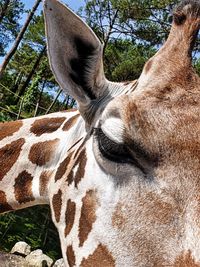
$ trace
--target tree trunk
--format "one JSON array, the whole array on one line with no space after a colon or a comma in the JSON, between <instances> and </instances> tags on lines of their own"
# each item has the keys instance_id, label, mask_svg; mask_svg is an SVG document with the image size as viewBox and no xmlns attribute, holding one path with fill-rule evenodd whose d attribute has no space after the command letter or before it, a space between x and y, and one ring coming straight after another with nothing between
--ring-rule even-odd
<instances>
[{"instance_id":1,"label":"tree trunk","mask_svg":"<svg viewBox=\"0 0 200 267\"><path fill-rule=\"evenodd\" d=\"M15 93L17 92L20 84L22 80L24 73L23 75L22 71L20 71L15 80L14 84L11 89L12 92Z\"/></svg>"},{"instance_id":2,"label":"tree trunk","mask_svg":"<svg viewBox=\"0 0 200 267\"><path fill-rule=\"evenodd\" d=\"M30 22L33 17L35 12L41 1L42 0L36 0L31 12L30 12L24 25L18 35L11 49L5 57L3 62L1 66L0 67L0 78L2 77L3 73L12 57L15 53L23 37Z\"/></svg>"},{"instance_id":3,"label":"tree trunk","mask_svg":"<svg viewBox=\"0 0 200 267\"><path fill-rule=\"evenodd\" d=\"M75 104L76 100L74 99L72 99L72 101L70 105L70 108L73 108Z\"/></svg>"},{"instance_id":4,"label":"tree trunk","mask_svg":"<svg viewBox=\"0 0 200 267\"><path fill-rule=\"evenodd\" d=\"M5 1L2 7L0 7L0 23L1 23L3 19L6 14L8 7L10 3L10 0L5 0Z\"/></svg>"},{"instance_id":5,"label":"tree trunk","mask_svg":"<svg viewBox=\"0 0 200 267\"><path fill-rule=\"evenodd\" d=\"M18 95L21 96L23 95L31 80L41 60L46 50L46 44L41 51L35 63L26 80L20 89Z\"/></svg>"},{"instance_id":6,"label":"tree trunk","mask_svg":"<svg viewBox=\"0 0 200 267\"><path fill-rule=\"evenodd\" d=\"M37 115L38 109L39 108L42 97L43 91L46 84L46 81L44 81L42 87L42 88L40 92L38 100L35 108L34 117L38 116Z\"/></svg>"},{"instance_id":7,"label":"tree trunk","mask_svg":"<svg viewBox=\"0 0 200 267\"><path fill-rule=\"evenodd\" d=\"M62 91L62 89L60 89L56 96L56 97L47 110L45 114L48 114L56 102Z\"/></svg>"},{"instance_id":8,"label":"tree trunk","mask_svg":"<svg viewBox=\"0 0 200 267\"><path fill-rule=\"evenodd\" d=\"M63 108L67 109L69 104L70 97L68 94L65 98L65 100L63 102Z\"/></svg>"},{"instance_id":9,"label":"tree trunk","mask_svg":"<svg viewBox=\"0 0 200 267\"><path fill-rule=\"evenodd\" d=\"M19 112L18 110L17 120L21 119L20 118L23 106L24 98L22 98L20 103Z\"/></svg>"}]
</instances>

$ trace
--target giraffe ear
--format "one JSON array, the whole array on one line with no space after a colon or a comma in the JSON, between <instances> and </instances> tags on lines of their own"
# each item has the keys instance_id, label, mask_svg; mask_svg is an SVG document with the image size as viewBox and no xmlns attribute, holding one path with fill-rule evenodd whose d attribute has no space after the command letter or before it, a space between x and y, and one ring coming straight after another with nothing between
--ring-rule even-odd
<instances>
[{"instance_id":1,"label":"giraffe ear","mask_svg":"<svg viewBox=\"0 0 200 267\"><path fill-rule=\"evenodd\" d=\"M103 46L95 34L78 16L57 0L44 0L44 9L46 28L48 47L48 54L52 70L58 82L63 90L77 100L80 108L81 106L86 107L93 100L103 95L102 88L106 88L105 84L106 82L103 69L102 56Z\"/></svg>"}]
</instances>

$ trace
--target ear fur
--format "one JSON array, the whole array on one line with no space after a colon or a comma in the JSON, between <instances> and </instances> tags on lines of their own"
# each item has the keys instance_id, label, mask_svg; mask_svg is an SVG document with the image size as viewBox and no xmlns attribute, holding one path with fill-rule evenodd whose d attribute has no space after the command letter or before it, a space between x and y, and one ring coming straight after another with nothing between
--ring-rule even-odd
<instances>
[{"instance_id":1,"label":"ear fur","mask_svg":"<svg viewBox=\"0 0 200 267\"><path fill-rule=\"evenodd\" d=\"M44 9L49 58L52 70L58 82L63 90L72 96L78 101L79 107L89 105L91 101L99 97L103 94L102 90L105 88L106 81L103 69L102 56L103 46L92 30L75 14L57 0L44 0Z\"/></svg>"}]
</instances>

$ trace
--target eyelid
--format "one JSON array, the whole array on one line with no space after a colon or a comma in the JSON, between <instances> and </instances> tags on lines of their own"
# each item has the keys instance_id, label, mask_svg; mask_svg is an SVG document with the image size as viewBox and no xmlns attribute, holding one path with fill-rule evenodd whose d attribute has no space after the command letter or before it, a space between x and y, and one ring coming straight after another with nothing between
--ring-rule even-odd
<instances>
[{"instance_id":1,"label":"eyelid","mask_svg":"<svg viewBox=\"0 0 200 267\"><path fill-rule=\"evenodd\" d=\"M123 123L121 119L113 117L109 117L111 118L107 118L102 124L101 122L101 127L100 127L104 134L110 139L118 144L124 144L124 132L125 128Z\"/></svg>"}]
</instances>

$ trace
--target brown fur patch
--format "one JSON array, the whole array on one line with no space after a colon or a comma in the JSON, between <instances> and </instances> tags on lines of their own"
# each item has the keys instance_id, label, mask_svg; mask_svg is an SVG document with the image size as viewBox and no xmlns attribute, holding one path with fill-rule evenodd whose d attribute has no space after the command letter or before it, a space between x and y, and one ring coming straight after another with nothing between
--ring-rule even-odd
<instances>
[{"instance_id":1,"label":"brown fur patch","mask_svg":"<svg viewBox=\"0 0 200 267\"><path fill-rule=\"evenodd\" d=\"M80 114L78 114L72 117L68 120L67 119L67 123L66 121L62 129L64 130L62 131L67 131L74 126L77 121L77 120L80 116Z\"/></svg>"},{"instance_id":2,"label":"brown fur patch","mask_svg":"<svg viewBox=\"0 0 200 267\"><path fill-rule=\"evenodd\" d=\"M29 160L34 164L39 165L37 166L42 166L46 164L53 158L56 147L59 141L59 139L55 139L55 140L46 141L37 143L32 146L29 153Z\"/></svg>"},{"instance_id":3,"label":"brown fur patch","mask_svg":"<svg viewBox=\"0 0 200 267\"><path fill-rule=\"evenodd\" d=\"M32 192L32 182L33 178L31 174L30 174L26 171L24 171L20 173L15 180L14 188L15 196L16 199L20 204L32 201L36 200L35 199Z\"/></svg>"},{"instance_id":4,"label":"brown fur patch","mask_svg":"<svg viewBox=\"0 0 200 267\"><path fill-rule=\"evenodd\" d=\"M72 151L60 164L56 172L55 178L55 182L62 178L66 171L68 167L68 165L71 159L72 153Z\"/></svg>"},{"instance_id":5,"label":"brown fur patch","mask_svg":"<svg viewBox=\"0 0 200 267\"><path fill-rule=\"evenodd\" d=\"M186 253L181 254L183 255L178 256L173 266L174 267L200 267L200 262L198 263L194 260L192 256L190 251Z\"/></svg>"},{"instance_id":6,"label":"brown fur patch","mask_svg":"<svg viewBox=\"0 0 200 267\"><path fill-rule=\"evenodd\" d=\"M65 230L65 237L69 234L73 226L75 217L76 206L75 202L73 202L69 199L67 202L67 206L65 216L66 225Z\"/></svg>"},{"instance_id":7,"label":"brown fur patch","mask_svg":"<svg viewBox=\"0 0 200 267\"><path fill-rule=\"evenodd\" d=\"M43 134L47 133L51 133L57 130L62 124L65 120L67 118L63 117L60 117L62 118L49 118L39 119L35 121L34 122L31 127L30 130L30 132L34 133L37 136L41 136Z\"/></svg>"},{"instance_id":8,"label":"brown fur patch","mask_svg":"<svg viewBox=\"0 0 200 267\"><path fill-rule=\"evenodd\" d=\"M123 85L127 86L128 85L133 82L131 81L127 81L123 82Z\"/></svg>"},{"instance_id":9,"label":"brown fur patch","mask_svg":"<svg viewBox=\"0 0 200 267\"><path fill-rule=\"evenodd\" d=\"M72 246L71 245L67 247L67 253L66 251L67 256L67 260L68 260L69 267L71 267L75 266L75 256L74 251Z\"/></svg>"},{"instance_id":10,"label":"brown fur patch","mask_svg":"<svg viewBox=\"0 0 200 267\"><path fill-rule=\"evenodd\" d=\"M78 184L84 176L85 172L85 168L87 160L86 156L86 152L84 148L83 150L78 157L77 161L79 162L78 170L77 171L74 178L75 186L76 188L78 185Z\"/></svg>"},{"instance_id":11,"label":"brown fur patch","mask_svg":"<svg viewBox=\"0 0 200 267\"><path fill-rule=\"evenodd\" d=\"M53 196L52 203L55 216L56 222L59 222L60 220L61 211L62 201L62 191L59 189L58 193Z\"/></svg>"},{"instance_id":12,"label":"brown fur patch","mask_svg":"<svg viewBox=\"0 0 200 267\"><path fill-rule=\"evenodd\" d=\"M70 185L74 180L75 184L75 186L76 188L83 177L84 177L85 171L86 161L87 163L86 152L84 148L80 153L75 162L73 166L73 168L76 166L78 165L78 168L76 172L75 176L73 176L73 169L71 171L68 176L67 181L68 181L68 185Z\"/></svg>"},{"instance_id":13,"label":"brown fur patch","mask_svg":"<svg viewBox=\"0 0 200 267\"><path fill-rule=\"evenodd\" d=\"M84 258L81 263L81 267L103 267L114 267L115 265L115 261L113 257L106 247L100 244L91 256L90 254L89 257L86 259Z\"/></svg>"},{"instance_id":14,"label":"brown fur patch","mask_svg":"<svg viewBox=\"0 0 200 267\"><path fill-rule=\"evenodd\" d=\"M5 192L1 191L0 192L0 213L3 213L9 211L14 209L7 203L6 195Z\"/></svg>"},{"instance_id":15,"label":"brown fur patch","mask_svg":"<svg viewBox=\"0 0 200 267\"><path fill-rule=\"evenodd\" d=\"M120 230L122 230L122 229L124 225L125 219L123 215L122 209L122 205L120 202L116 207L114 212L112 216L112 225Z\"/></svg>"},{"instance_id":16,"label":"brown fur patch","mask_svg":"<svg viewBox=\"0 0 200 267\"><path fill-rule=\"evenodd\" d=\"M82 136L78 141L77 141L67 150L68 152L72 150L83 138Z\"/></svg>"},{"instance_id":17,"label":"brown fur patch","mask_svg":"<svg viewBox=\"0 0 200 267\"><path fill-rule=\"evenodd\" d=\"M81 150L82 152L82 148L85 146L85 142L82 142L75 152L73 158L75 159L80 152Z\"/></svg>"},{"instance_id":18,"label":"brown fur patch","mask_svg":"<svg viewBox=\"0 0 200 267\"><path fill-rule=\"evenodd\" d=\"M68 186L69 185L73 182L74 179L73 170L71 170L67 177Z\"/></svg>"},{"instance_id":19,"label":"brown fur patch","mask_svg":"<svg viewBox=\"0 0 200 267\"><path fill-rule=\"evenodd\" d=\"M97 206L97 201L96 192L92 190L88 190L84 198L82 200L83 205L82 203L81 215L79 225L79 234L80 246L83 246L84 243L92 229L93 223L95 222L96 218L96 213L95 213Z\"/></svg>"},{"instance_id":20,"label":"brown fur patch","mask_svg":"<svg viewBox=\"0 0 200 267\"><path fill-rule=\"evenodd\" d=\"M8 122L0 123L0 140L4 139L6 137L11 136L21 128L23 124L22 121L14 121L12 122Z\"/></svg>"},{"instance_id":21,"label":"brown fur patch","mask_svg":"<svg viewBox=\"0 0 200 267\"><path fill-rule=\"evenodd\" d=\"M142 206L146 206L150 207L146 210L145 215L147 218L147 220L149 220L155 223L163 224L167 224L171 222L173 220L175 212L176 211L172 204L166 202L161 199L155 194L151 192L145 195L143 200L141 200L140 205Z\"/></svg>"},{"instance_id":22,"label":"brown fur patch","mask_svg":"<svg viewBox=\"0 0 200 267\"><path fill-rule=\"evenodd\" d=\"M144 255L144 258L148 257L148 259L151 264L151 266L156 267L168 267L171 266L166 264L165 265L166 261L162 252L160 252L160 239L158 242L155 240L153 235L149 234L148 229L147 227L146 231L140 230L140 227L138 227L138 231L136 231L132 237L130 249L133 250L140 251L140 255ZM175 232L173 236L174 238L175 234ZM147 266L145 265L144 265L145 267Z\"/></svg>"},{"instance_id":23,"label":"brown fur patch","mask_svg":"<svg viewBox=\"0 0 200 267\"><path fill-rule=\"evenodd\" d=\"M25 141L26 140L22 139L22 138L15 141L14 141L0 149L0 182L3 178L16 162L19 156L23 145L24 145Z\"/></svg>"},{"instance_id":24,"label":"brown fur patch","mask_svg":"<svg viewBox=\"0 0 200 267\"><path fill-rule=\"evenodd\" d=\"M138 81L139 80L134 80L132 83L131 90L135 89L137 87Z\"/></svg>"},{"instance_id":25,"label":"brown fur patch","mask_svg":"<svg viewBox=\"0 0 200 267\"><path fill-rule=\"evenodd\" d=\"M40 196L43 196L47 195L47 188L48 190L47 186L49 182L51 175L53 171L50 171L46 170L42 172L40 176L40 183L39 188Z\"/></svg>"}]
</instances>

